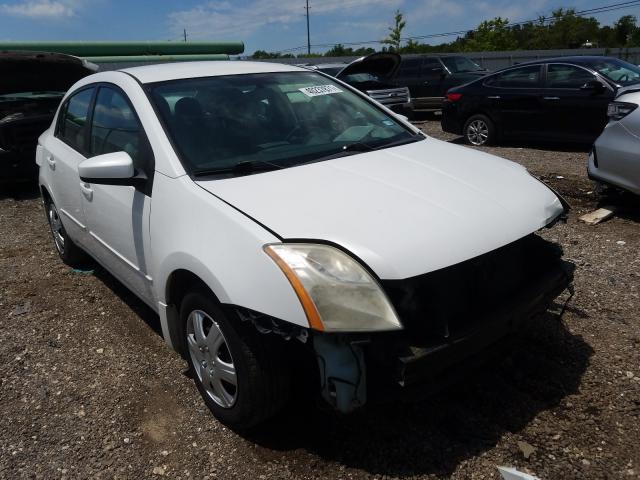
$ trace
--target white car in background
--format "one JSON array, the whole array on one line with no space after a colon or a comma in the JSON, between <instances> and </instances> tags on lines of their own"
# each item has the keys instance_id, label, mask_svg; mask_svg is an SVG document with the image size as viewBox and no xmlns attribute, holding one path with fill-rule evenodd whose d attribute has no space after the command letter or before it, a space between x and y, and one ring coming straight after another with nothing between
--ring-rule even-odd
<instances>
[{"instance_id":1,"label":"white car in background","mask_svg":"<svg viewBox=\"0 0 640 480\"><path fill-rule=\"evenodd\" d=\"M619 90L614 102L609 103L608 110L609 123L605 127L602 133L595 142L590 154L588 162L588 174L591 179L604 184L614 186L626 190L640 196L640 111L638 107L640 103L640 88L636 85Z\"/></svg>"},{"instance_id":2,"label":"white car in background","mask_svg":"<svg viewBox=\"0 0 640 480\"><path fill-rule=\"evenodd\" d=\"M362 93L326 75L293 66L235 61L168 64L99 73L77 82L66 95L49 130L40 136L37 157L41 190L55 245L63 261L74 265L86 252L159 313L164 339L187 359L199 392L218 419L235 428L248 428L273 415L287 403L292 388L312 378L320 396L339 411L349 412L381 393L385 397L434 378L514 331L543 311L572 280L572 271L561 259L561 249L534 233L560 219L565 209L561 198L517 164L473 150L431 139Z\"/></svg>"}]
</instances>

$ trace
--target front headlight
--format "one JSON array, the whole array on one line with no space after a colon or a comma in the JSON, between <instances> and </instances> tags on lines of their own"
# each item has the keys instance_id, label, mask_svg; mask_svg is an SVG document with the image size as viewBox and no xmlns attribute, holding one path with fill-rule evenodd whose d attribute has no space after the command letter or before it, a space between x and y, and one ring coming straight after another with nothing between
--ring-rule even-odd
<instances>
[{"instance_id":1,"label":"front headlight","mask_svg":"<svg viewBox=\"0 0 640 480\"><path fill-rule=\"evenodd\" d=\"M297 243L299 244L272 244L263 246L265 251L281 269L291 284L300 300L311 327L319 331L344 332L394 330L402 328L392 305L375 279L356 261L338 249L327 245Z\"/></svg>"}]
</instances>

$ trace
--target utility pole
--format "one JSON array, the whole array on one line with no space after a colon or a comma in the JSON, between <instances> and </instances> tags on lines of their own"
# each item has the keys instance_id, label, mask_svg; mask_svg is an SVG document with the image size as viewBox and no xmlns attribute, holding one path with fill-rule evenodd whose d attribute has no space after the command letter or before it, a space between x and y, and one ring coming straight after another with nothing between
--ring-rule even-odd
<instances>
[{"instance_id":1,"label":"utility pole","mask_svg":"<svg viewBox=\"0 0 640 480\"><path fill-rule=\"evenodd\" d=\"M307 32L307 48L309 56L311 52L310 49L310 38L309 9L309 0L306 0L306 8L305 6L306 12Z\"/></svg>"},{"instance_id":2,"label":"utility pole","mask_svg":"<svg viewBox=\"0 0 640 480\"><path fill-rule=\"evenodd\" d=\"M184 41L185 42L187 42L187 36L186 29L187 28L183 29Z\"/></svg>"}]
</instances>

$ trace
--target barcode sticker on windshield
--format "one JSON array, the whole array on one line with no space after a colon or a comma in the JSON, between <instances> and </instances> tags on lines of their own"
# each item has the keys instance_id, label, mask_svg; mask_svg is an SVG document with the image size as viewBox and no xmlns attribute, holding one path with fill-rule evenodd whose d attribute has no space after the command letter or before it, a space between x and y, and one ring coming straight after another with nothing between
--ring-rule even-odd
<instances>
[{"instance_id":1,"label":"barcode sticker on windshield","mask_svg":"<svg viewBox=\"0 0 640 480\"><path fill-rule=\"evenodd\" d=\"M299 90L306 95L310 97L339 93L344 92L340 89L332 85L319 85L321 86L316 86L300 88Z\"/></svg>"}]
</instances>

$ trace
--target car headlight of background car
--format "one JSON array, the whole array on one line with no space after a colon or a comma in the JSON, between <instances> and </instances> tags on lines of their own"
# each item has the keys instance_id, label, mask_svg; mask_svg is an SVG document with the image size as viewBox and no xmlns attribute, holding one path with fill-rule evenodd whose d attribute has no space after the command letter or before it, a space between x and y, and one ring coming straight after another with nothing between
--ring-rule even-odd
<instances>
[{"instance_id":1,"label":"car headlight of background car","mask_svg":"<svg viewBox=\"0 0 640 480\"><path fill-rule=\"evenodd\" d=\"M612 120L618 121L622 119L632 112L636 109L638 105L633 103L621 102L614 101L614 102L609 103L608 107L607 112L608 117Z\"/></svg>"},{"instance_id":2,"label":"car headlight of background car","mask_svg":"<svg viewBox=\"0 0 640 480\"><path fill-rule=\"evenodd\" d=\"M301 302L311 327L316 330L330 332L347 332L397 330L402 327L394 309L386 295L374 277L355 260L335 247L319 244L292 243L290 244L270 244L264 246L264 250L279 266L291 284Z\"/></svg>"}]
</instances>

